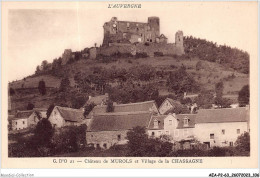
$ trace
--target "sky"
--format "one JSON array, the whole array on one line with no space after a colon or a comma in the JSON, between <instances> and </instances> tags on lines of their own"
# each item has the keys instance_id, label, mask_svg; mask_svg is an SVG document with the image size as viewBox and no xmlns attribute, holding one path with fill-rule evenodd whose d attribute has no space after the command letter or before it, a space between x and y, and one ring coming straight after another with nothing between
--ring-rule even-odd
<instances>
[{"instance_id":1,"label":"sky","mask_svg":"<svg viewBox=\"0 0 260 178\"><path fill-rule=\"evenodd\" d=\"M151 2L143 3L141 9L109 9L107 2L91 3L83 3L71 2L66 4L56 3L44 5L36 4L32 7L23 6L9 9L7 18L8 24L7 56L8 64L8 81L18 80L34 73L37 65L40 65L43 60L51 62L56 58L60 57L65 49L72 49L72 51L82 50L84 48L102 44L103 36L103 24L115 16L120 20L147 22L148 16L158 16L160 19L160 32L167 36L170 43L175 42L175 34L178 30L182 30L185 36L193 36L215 42L220 45L224 44L244 50L250 54L253 52L252 47L257 44L257 4L254 2L195 2L161 2L153 3Z\"/></svg>"}]
</instances>

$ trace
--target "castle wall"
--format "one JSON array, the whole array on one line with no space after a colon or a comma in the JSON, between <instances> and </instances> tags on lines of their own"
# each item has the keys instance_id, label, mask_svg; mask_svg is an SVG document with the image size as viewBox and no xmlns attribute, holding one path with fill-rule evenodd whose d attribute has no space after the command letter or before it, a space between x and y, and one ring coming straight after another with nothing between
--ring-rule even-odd
<instances>
[{"instance_id":1,"label":"castle wall","mask_svg":"<svg viewBox=\"0 0 260 178\"><path fill-rule=\"evenodd\" d=\"M89 51L89 58L92 59L96 59L97 53L97 49L95 48L90 48Z\"/></svg>"},{"instance_id":2,"label":"castle wall","mask_svg":"<svg viewBox=\"0 0 260 178\"><path fill-rule=\"evenodd\" d=\"M156 52L160 52L164 55L180 55L184 54L184 49L182 46L178 46L174 44L160 43L149 43L149 46L145 46L147 45L140 43L133 45L135 44L131 44L113 43L115 44L110 44L112 45L108 47L104 47L100 48L99 53L100 54L104 56L111 56L117 53L130 53L133 55L135 55L137 53L145 53L150 57L154 57L154 53Z\"/></svg>"},{"instance_id":3,"label":"castle wall","mask_svg":"<svg viewBox=\"0 0 260 178\"><path fill-rule=\"evenodd\" d=\"M155 42L157 37L159 37L160 33L159 18L157 17L149 17L148 19L148 23L137 22L121 21L117 21L117 17L113 17L110 21L105 23L103 27L104 27L104 35L103 46L107 46L111 43L133 43L140 42L138 43L151 42Z\"/></svg>"}]
</instances>

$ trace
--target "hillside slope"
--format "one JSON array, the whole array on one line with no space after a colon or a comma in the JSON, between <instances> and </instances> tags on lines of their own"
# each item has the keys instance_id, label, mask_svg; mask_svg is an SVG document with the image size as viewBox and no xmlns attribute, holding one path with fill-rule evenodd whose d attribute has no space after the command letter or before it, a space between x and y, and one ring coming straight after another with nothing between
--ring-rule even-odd
<instances>
[{"instance_id":1,"label":"hillside slope","mask_svg":"<svg viewBox=\"0 0 260 178\"><path fill-rule=\"evenodd\" d=\"M187 71L199 84L202 89L214 91L216 82L223 81L224 85L224 95L228 95L236 98L239 90L245 85L249 84L249 75L241 73L217 63L199 60L198 58L187 59L178 57L162 56L163 57L145 58L120 58L115 61L107 63L102 63L101 61L85 60L80 60L62 67L60 71L64 72L69 78L71 87L74 87L75 83L74 78L77 73L81 73L85 75L92 74L94 69L98 67L106 69L118 70L123 69L128 70L132 67L144 65L150 65L157 71L172 72L181 67L181 66L185 66ZM19 81L13 82L9 85L17 92L12 98L12 104L19 109L25 109L29 102L33 103L37 107L48 107L51 103L55 103L55 98L57 94L61 79L61 78L47 74L48 75L31 76ZM166 84L167 77L162 77L162 78L150 81L159 89L159 95L164 95L171 94L165 84ZM44 80L47 87L51 87L47 91L47 95L41 96L38 91L37 87L40 80ZM99 92L94 92L82 94L86 97L91 94L99 94ZM201 63L200 68L196 67L199 61Z\"/></svg>"}]
</instances>

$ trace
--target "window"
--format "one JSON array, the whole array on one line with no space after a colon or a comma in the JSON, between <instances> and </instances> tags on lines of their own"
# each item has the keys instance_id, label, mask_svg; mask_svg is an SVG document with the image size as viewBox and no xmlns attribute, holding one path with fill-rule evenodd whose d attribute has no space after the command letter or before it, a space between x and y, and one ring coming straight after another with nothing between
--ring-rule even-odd
<instances>
[{"instance_id":1,"label":"window","mask_svg":"<svg viewBox=\"0 0 260 178\"><path fill-rule=\"evenodd\" d=\"M166 131L166 135L169 135L169 131Z\"/></svg>"},{"instance_id":2,"label":"window","mask_svg":"<svg viewBox=\"0 0 260 178\"><path fill-rule=\"evenodd\" d=\"M93 137L93 135L90 136Z\"/></svg>"},{"instance_id":3,"label":"window","mask_svg":"<svg viewBox=\"0 0 260 178\"><path fill-rule=\"evenodd\" d=\"M54 115L56 115L56 111L54 111Z\"/></svg>"},{"instance_id":4,"label":"window","mask_svg":"<svg viewBox=\"0 0 260 178\"><path fill-rule=\"evenodd\" d=\"M222 135L225 135L225 129L222 129Z\"/></svg>"},{"instance_id":5,"label":"window","mask_svg":"<svg viewBox=\"0 0 260 178\"><path fill-rule=\"evenodd\" d=\"M23 121L23 124L25 124L25 121Z\"/></svg>"},{"instance_id":6,"label":"window","mask_svg":"<svg viewBox=\"0 0 260 178\"><path fill-rule=\"evenodd\" d=\"M214 134L210 134L210 139L214 139Z\"/></svg>"},{"instance_id":7,"label":"window","mask_svg":"<svg viewBox=\"0 0 260 178\"><path fill-rule=\"evenodd\" d=\"M156 120L154 120L154 128L158 128L158 121Z\"/></svg>"},{"instance_id":8,"label":"window","mask_svg":"<svg viewBox=\"0 0 260 178\"><path fill-rule=\"evenodd\" d=\"M118 135L117 136L118 141L122 140L121 139L121 135L120 134Z\"/></svg>"},{"instance_id":9,"label":"window","mask_svg":"<svg viewBox=\"0 0 260 178\"><path fill-rule=\"evenodd\" d=\"M172 125L172 120L169 120L169 125Z\"/></svg>"},{"instance_id":10,"label":"window","mask_svg":"<svg viewBox=\"0 0 260 178\"><path fill-rule=\"evenodd\" d=\"M184 127L187 127L188 125L188 118L184 118L184 122L183 120L184 124Z\"/></svg>"},{"instance_id":11,"label":"window","mask_svg":"<svg viewBox=\"0 0 260 178\"><path fill-rule=\"evenodd\" d=\"M233 146L233 142L229 142L229 145L232 146Z\"/></svg>"},{"instance_id":12,"label":"window","mask_svg":"<svg viewBox=\"0 0 260 178\"><path fill-rule=\"evenodd\" d=\"M155 136L155 132L152 132L152 136Z\"/></svg>"},{"instance_id":13,"label":"window","mask_svg":"<svg viewBox=\"0 0 260 178\"><path fill-rule=\"evenodd\" d=\"M240 134L240 129L237 129L237 134Z\"/></svg>"}]
</instances>

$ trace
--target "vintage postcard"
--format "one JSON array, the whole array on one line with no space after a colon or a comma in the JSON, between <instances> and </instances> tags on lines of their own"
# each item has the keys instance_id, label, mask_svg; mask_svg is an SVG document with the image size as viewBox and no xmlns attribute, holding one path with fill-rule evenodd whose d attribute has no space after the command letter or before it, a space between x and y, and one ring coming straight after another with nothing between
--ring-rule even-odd
<instances>
[{"instance_id":1,"label":"vintage postcard","mask_svg":"<svg viewBox=\"0 0 260 178\"><path fill-rule=\"evenodd\" d=\"M258 162L258 40L258 19L257 2L2 2L2 111L1 115L2 129L2 168L8 168L258 168Z\"/></svg>"}]
</instances>

